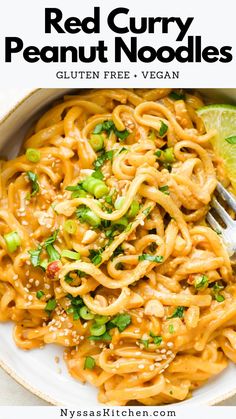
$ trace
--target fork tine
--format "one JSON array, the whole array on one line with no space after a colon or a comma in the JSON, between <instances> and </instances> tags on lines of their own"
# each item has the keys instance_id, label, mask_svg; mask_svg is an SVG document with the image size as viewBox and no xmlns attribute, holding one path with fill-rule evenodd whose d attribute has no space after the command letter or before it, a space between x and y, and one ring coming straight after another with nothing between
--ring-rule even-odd
<instances>
[{"instance_id":1,"label":"fork tine","mask_svg":"<svg viewBox=\"0 0 236 419\"><path fill-rule=\"evenodd\" d=\"M223 228L221 226L216 220L210 212L209 212L206 217L207 220L210 225L217 233L222 234L223 230Z\"/></svg>"},{"instance_id":2,"label":"fork tine","mask_svg":"<svg viewBox=\"0 0 236 419\"><path fill-rule=\"evenodd\" d=\"M222 197L233 210L235 213L236 211L236 197L235 197L224 188L222 184L218 182L216 188L221 197Z\"/></svg>"},{"instance_id":3,"label":"fork tine","mask_svg":"<svg viewBox=\"0 0 236 419\"><path fill-rule=\"evenodd\" d=\"M216 211L220 216L226 225L233 225L234 223L234 221L223 207L216 199L217 198L213 198L212 201L211 205Z\"/></svg>"}]
</instances>

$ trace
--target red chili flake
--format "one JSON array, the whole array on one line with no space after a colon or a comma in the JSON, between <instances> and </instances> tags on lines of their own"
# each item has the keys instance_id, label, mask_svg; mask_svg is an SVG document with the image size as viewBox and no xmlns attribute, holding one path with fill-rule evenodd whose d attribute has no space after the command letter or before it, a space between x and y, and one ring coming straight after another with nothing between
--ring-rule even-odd
<instances>
[{"instance_id":1,"label":"red chili flake","mask_svg":"<svg viewBox=\"0 0 236 419\"><path fill-rule=\"evenodd\" d=\"M60 270L61 269L60 262L58 261L54 261L50 263L49 263L47 267L46 272L47 276L51 279L54 279L56 275Z\"/></svg>"}]
</instances>

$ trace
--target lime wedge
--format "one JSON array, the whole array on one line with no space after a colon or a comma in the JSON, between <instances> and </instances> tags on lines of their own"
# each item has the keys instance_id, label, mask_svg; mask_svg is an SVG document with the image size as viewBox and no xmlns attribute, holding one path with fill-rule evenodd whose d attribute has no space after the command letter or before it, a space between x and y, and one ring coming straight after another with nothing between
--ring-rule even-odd
<instances>
[{"instance_id":1,"label":"lime wedge","mask_svg":"<svg viewBox=\"0 0 236 419\"><path fill-rule=\"evenodd\" d=\"M200 108L197 112L202 119L204 123L207 132L213 129L217 130L217 135L211 140L213 147L217 155L223 159L224 164L226 172L231 182L233 187L236 192L236 106L228 105L227 104L223 105L218 104L216 105L211 105Z\"/></svg>"}]
</instances>

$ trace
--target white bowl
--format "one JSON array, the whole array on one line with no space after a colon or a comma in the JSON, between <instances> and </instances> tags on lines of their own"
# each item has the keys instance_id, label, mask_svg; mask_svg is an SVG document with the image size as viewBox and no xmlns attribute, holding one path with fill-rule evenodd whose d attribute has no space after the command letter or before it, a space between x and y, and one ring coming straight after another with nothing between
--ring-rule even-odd
<instances>
[{"instance_id":1,"label":"white bowl","mask_svg":"<svg viewBox=\"0 0 236 419\"><path fill-rule=\"evenodd\" d=\"M75 380L68 374L67 369L62 358L63 352L62 348L55 345L48 345L41 350L23 351L17 348L14 343L12 336L12 330L13 326L10 322L5 324L0 324L0 366L6 371L16 380L26 388L36 395L49 402L56 405L67 405L76 406L81 408L94 407L99 405L97 401L97 389L89 385L83 385L79 382ZM12 157L17 153L23 138L29 126L50 104L53 101L69 91L68 89L39 89L32 92L25 98L21 102L17 103L14 109L8 111L0 123L0 154ZM228 398L236 393L236 366L231 363L225 371L213 379L201 388L195 391L192 398L181 403L181 405L210 405L215 404ZM201 91L211 101L236 103L236 89L205 89ZM58 372L58 365L55 361L56 356L60 357L59 367L61 368L61 373Z\"/></svg>"}]
</instances>

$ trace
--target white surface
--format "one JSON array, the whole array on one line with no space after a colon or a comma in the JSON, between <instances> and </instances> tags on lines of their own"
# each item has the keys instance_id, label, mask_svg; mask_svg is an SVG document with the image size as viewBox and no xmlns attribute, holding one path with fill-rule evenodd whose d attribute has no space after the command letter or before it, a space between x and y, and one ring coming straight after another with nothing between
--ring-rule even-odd
<instances>
[{"instance_id":1,"label":"white surface","mask_svg":"<svg viewBox=\"0 0 236 419\"><path fill-rule=\"evenodd\" d=\"M12 324L2 324L0 327L0 359L23 380L39 391L61 404L74 405L80 407L95 406L97 403L97 390L89 386L82 385L71 377L69 375L62 359L60 361L61 374L58 373L58 366L55 362L55 356L59 354L61 359L62 352L62 348L51 345L47 345L43 350L36 350L27 352L17 349L12 338ZM188 400L183 404L206 404L236 389L236 366L230 365L230 367L222 374L197 391L192 399ZM0 405L19 405L46 404L23 389L10 378L1 373L0 378ZM23 90L15 91L0 91L0 114L7 109L9 109L9 105L16 102L21 97ZM222 405L236 405L236 396L233 399L223 402Z\"/></svg>"}]
</instances>

